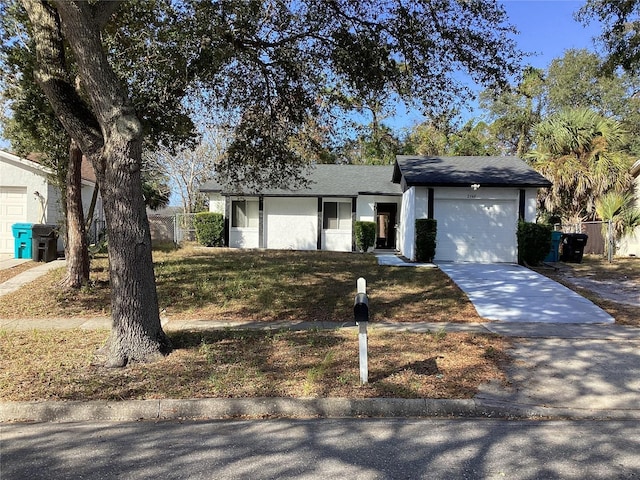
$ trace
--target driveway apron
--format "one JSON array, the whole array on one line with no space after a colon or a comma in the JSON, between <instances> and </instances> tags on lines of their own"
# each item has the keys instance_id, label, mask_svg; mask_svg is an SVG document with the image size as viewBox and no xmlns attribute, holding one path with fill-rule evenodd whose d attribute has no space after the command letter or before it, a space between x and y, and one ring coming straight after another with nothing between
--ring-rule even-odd
<instances>
[{"instance_id":1,"label":"driveway apron","mask_svg":"<svg viewBox=\"0 0 640 480\"><path fill-rule=\"evenodd\" d=\"M442 263L438 265L467 295L481 317L490 320L509 322L570 323L614 323L613 317L590 301L562 285L548 278L522 266L510 264Z\"/></svg>"}]
</instances>

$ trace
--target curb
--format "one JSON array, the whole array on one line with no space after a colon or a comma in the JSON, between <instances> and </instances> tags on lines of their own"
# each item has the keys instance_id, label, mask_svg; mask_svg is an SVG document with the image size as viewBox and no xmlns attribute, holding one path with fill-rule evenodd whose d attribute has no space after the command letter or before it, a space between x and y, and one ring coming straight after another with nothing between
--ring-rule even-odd
<instances>
[{"instance_id":1,"label":"curb","mask_svg":"<svg viewBox=\"0 0 640 480\"><path fill-rule=\"evenodd\" d=\"M181 420L205 420L238 418L251 419L278 418L394 418L480 417L484 418L556 420L560 419L619 420L640 420L640 410L598 410L518 405L473 399L411 399L381 398L359 399L337 398L313 399L278 398L230 399L212 398L181 400L170 399L121 401L86 401L6 402L0 402L0 422L59 422Z\"/></svg>"}]
</instances>

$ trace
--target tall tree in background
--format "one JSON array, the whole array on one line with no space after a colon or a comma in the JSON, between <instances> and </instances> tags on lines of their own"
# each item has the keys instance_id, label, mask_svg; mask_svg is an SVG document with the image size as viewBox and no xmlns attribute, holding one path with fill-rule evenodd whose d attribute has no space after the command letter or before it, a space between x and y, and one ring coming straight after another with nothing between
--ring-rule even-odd
<instances>
[{"instance_id":1,"label":"tall tree in background","mask_svg":"<svg viewBox=\"0 0 640 480\"><path fill-rule=\"evenodd\" d=\"M488 111L492 122L492 131L501 144L502 148L506 153L523 157L529 150L533 142L533 128L540 122L544 109L544 71L531 67L524 69L520 82L515 86L510 86L500 89L487 89L480 94L480 106Z\"/></svg>"},{"instance_id":2,"label":"tall tree in background","mask_svg":"<svg viewBox=\"0 0 640 480\"><path fill-rule=\"evenodd\" d=\"M604 68L602 59L595 53L584 50L567 50L563 56L553 60L548 69L545 81L545 91L547 111L551 113L573 108L589 108L606 117L614 118L620 122L628 134L630 151L636 155L640 155L640 76L619 71L609 72Z\"/></svg>"},{"instance_id":3,"label":"tall tree in background","mask_svg":"<svg viewBox=\"0 0 640 480\"><path fill-rule=\"evenodd\" d=\"M607 56L605 67L610 72L614 72L617 67L621 67L629 73L636 74L640 72L640 0L587 0L585 4L576 15L578 19L587 24L594 19L599 20L603 26L603 31L599 40L606 50Z\"/></svg>"},{"instance_id":4,"label":"tall tree in background","mask_svg":"<svg viewBox=\"0 0 640 480\"><path fill-rule=\"evenodd\" d=\"M168 75L176 75L177 87L148 94L179 103L188 92L184 81L207 94L202 96L223 111L232 112L234 135L224 162L217 166L230 177L239 176L246 182L279 183L300 171L300 161L290 144L310 117L331 113L332 107L327 91L358 85L359 91L376 91L383 87L396 91L408 101L418 101L425 108L449 104L469 91L454 76L461 70L469 72L474 80L490 88L514 72L520 57L508 35L514 30L505 24L505 11L494 2L478 0L471 2L421 0L407 4L391 2L342 0L327 2L304 1L287 3L250 1L202 2L153 2L148 22L138 22L128 31L122 29L122 42L129 40L131 49L156 46L156 38L171 36L165 44L182 53L163 65ZM151 253L151 244L141 185L143 127L129 86L109 45L107 33L121 2L53 0L23 0L37 52L36 78L62 124L93 165L102 191L107 224L112 298L112 332L106 349L108 366L121 366L130 361L151 361L171 349L160 324ZM65 44L73 56L75 72L68 70ZM148 64L166 61L163 55L140 58ZM171 28L155 28L166 21Z\"/></svg>"},{"instance_id":5,"label":"tall tree in background","mask_svg":"<svg viewBox=\"0 0 640 480\"><path fill-rule=\"evenodd\" d=\"M609 192L627 193L633 180L630 174L632 159L625 151L625 133L618 121L603 117L589 109L564 110L547 118L535 128L535 148L528 155L533 167L553 183L552 187L540 197L542 205L548 214L560 216L566 223L579 223L586 219L594 219L596 201Z\"/></svg>"},{"instance_id":6,"label":"tall tree in background","mask_svg":"<svg viewBox=\"0 0 640 480\"><path fill-rule=\"evenodd\" d=\"M153 152L144 153L145 164L155 171L161 172L174 183L181 201L184 214L198 213L204 204L204 196L199 191L201 184L214 176L216 163L220 162L224 155L229 141L229 134L220 128L208 128L203 134L200 143L193 148L186 148L174 151L166 147L162 147Z\"/></svg>"}]
</instances>

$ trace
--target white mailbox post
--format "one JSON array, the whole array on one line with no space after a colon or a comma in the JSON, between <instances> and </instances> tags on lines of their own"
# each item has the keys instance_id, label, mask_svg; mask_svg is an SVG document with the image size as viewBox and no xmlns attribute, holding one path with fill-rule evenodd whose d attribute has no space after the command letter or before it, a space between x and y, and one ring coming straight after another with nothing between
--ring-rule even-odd
<instances>
[{"instance_id":1,"label":"white mailbox post","mask_svg":"<svg viewBox=\"0 0 640 480\"><path fill-rule=\"evenodd\" d=\"M359 354L360 380L363 385L368 383L368 348L367 327L369 319L368 298L366 292L366 280L361 277L357 280L357 293L354 304L354 315L355 321L359 328Z\"/></svg>"}]
</instances>

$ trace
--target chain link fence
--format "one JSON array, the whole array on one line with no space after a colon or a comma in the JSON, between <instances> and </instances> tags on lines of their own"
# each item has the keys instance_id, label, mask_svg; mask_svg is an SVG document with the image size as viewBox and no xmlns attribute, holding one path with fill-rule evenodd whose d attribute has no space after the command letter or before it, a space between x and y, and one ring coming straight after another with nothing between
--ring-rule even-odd
<instances>
[{"instance_id":1,"label":"chain link fence","mask_svg":"<svg viewBox=\"0 0 640 480\"><path fill-rule=\"evenodd\" d=\"M149 219L152 241L157 242L173 242L177 244L186 241L195 241L196 238L195 233L194 220L195 214L158 215L151 214Z\"/></svg>"}]
</instances>

